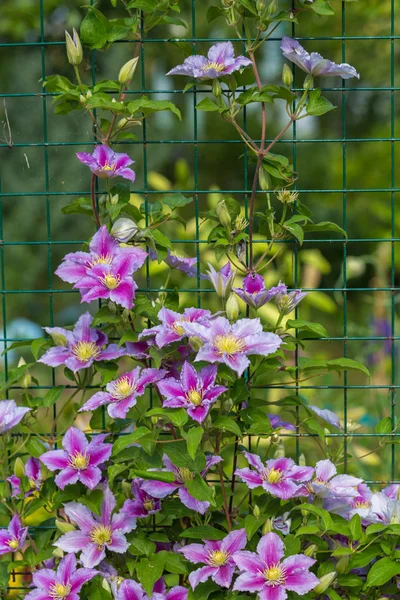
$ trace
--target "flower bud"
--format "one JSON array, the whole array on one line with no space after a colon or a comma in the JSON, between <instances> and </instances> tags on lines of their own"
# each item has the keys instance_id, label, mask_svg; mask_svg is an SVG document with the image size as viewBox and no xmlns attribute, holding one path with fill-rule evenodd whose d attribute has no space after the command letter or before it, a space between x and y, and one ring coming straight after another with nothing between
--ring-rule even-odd
<instances>
[{"instance_id":1,"label":"flower bud","mask_svg":"<svg viewBox=\"0 0 400 600\"><path fill-rule=\"evenodd\" d=\"M337 573L342 574L344 574L347 568L349 563L350 557L349 555L345 556L341 556L336 565L336 569Z\"/></svg>"},{"instance_id":2,"label":"flower bud","mask_svg":"<svg viewBox=\"0 0 400 600\"><path fill-rule=\"evenodd\" d=\"M14 463L14 468L13 470L15 475L20 479L25 476L25 467L23 462L21 458L17 457Z\"/></svg>"},{"instance_id":3,"label":"flower bud","mask_svg":"<svg viewBox=\"0 0 400 600\"><path fill-rule=\"evenodd\" d=\"M53 331L49 331L50 335L53 340L54 343L58 346L62 346L66 347L67 345L67 340L65 336L59 333Z\"/></svg>"},{"instance_id":4,"label":"flower bud","mask_svg":"<svg viewBox=\"0 0 400 600\"><path fill-rule=\"evenodd\" d=\"M311 73L308 73L306 77L304 83L304 87L307 91L308 90L313 86L313 77Z\"/></svg>"},{"instance_id":5,"label":"flower bud","mask_svg":"<svg viewBox=\"0 0 400 600\"><path fill-rule=\"evenodd\" d=\"M110 585L106 578L103 578L102 581L101 586L107 593L112 594L112 590Z\"/></svg>"},{"instance_id":6,"label":"flower bud","mask_svg":"<svg viewBox=\"0 0 400 600\"><path fill-rule=\"evenodd\" d=\"M32 382L32 378L30 374L29 370L26 370L21 378L19 382L22 388L27 390L30 386ZM22 356L19 360L19 361L17 366L20 367L26 365L26 362Z\"/></svg>"},{"instance_id":7,"label":"flower bud","mask_svg":"<svg viewBox=\"0 0 400 600\"><path fill-rule=\"evenodd\" d=\"M322 594L328 589L336 578L337 574L335 571L334 571L324 575L320 578L320 582L313 590L317 595Z\"/></svg>"},{"instance_id":8,"label":"flower bud","mask_svg":"<svg viewBox=\"0 0 400 600\"><path fill-rule=\"evenodd\" d=\"M226 229L229 229L231 225L231 217L226 204L225 200L221 199L217 204L215 210L215 211L220 222Z\"/></svg>"},{"instance_id":9,"label":"flower bud","mask_svg":"<svg viewBox=\"0 0 400 600\"><path fill-rule=\"evenodd\" d=\"M190 336L188 341L192 349L197 352L201 349L204 344L200 337L196 336Z\"/></svg>"},{"instance_id":10,"label":"flower bud","mask_svg":"<svg viewBox=\"0 0 400 600\"><path fill-rule=\"evenodd\" d=\"M293 76L292 69L285 63L283 67L282 76L282 80L284 84L288 87L292 86L293 80Z\"/></svg>"},{"instance_id":11,"label":"flower bud","mask_svg":"<svg viewBox=\"0 0 400 600\"><path fill-rule=\"evenodd\" d=\"M317 549L317 547L315 544L311 544L313 545L308 546L304 552L305 555L309 557L313 557Z\"/></svg>"},{"instance_id":12,"label":"flower bud","mask_svg":"<svg viewBox=\"0 0 400 600\"><path fill-rule=\"evenodd\" d=\"M277 0L271 0L266 13L267 18L273 15L277 10Z\"/></svg>"},{"instance_id":13,"label":"flower bud","mask_svg":"<svg viewBox=\"0 0 400 600\"><path fill-rule=\"evenodd\" d=\"M118 80L121 85L127 84L132 78L135 72L138 62L139 58L135 57L124 64L119 71Z\"/></svg>"},{"instance_id":14,"label":"flower bud","mask_svg":"<svg viewBox=\"0 0 400 600\"><path fill-rule=\"evenodd\" d=\"M265 523L262 529L262 535L266 535L268 533L272 532L273 528L273 520L270 518L268 518Z\"/></svg>"},{"instance_id":15,"label":"flower bud","mask_svg":"<svg viewBox=\"0 0 400 600\"><path fill-rule=\"evenodd\" d=\"M132 219L126 218L120 218L116 220L111 229L111 234L117 241L126 243L134 237L139 230L138 226L136 224Z\"/></svg>"},{"instance_id":16,"label":"flower bud","mask_svg":"<svg viewBox=\"0 0 400 600\"><path fill-rule=\"evenodd\" d=\"M64 556L64 553L62 549L60 548L55 548L52 553L54 557L61 558L65 557Z\"/></svg>"},{"instance_id":17,"label":"flower bud","mask_svg":"<svg viewBox=\"0 0 400 600\"><path fill-rule=\"evenodd\" d=\"M71 38L70 34L65 30L66 48L68 61L71 65L76 66L80 65L82 61L83 55L82 45L81 44L80 39L75 29L73 29L73 37Z\"/></svg>"},{"instance_id":18,"label":"flower bud","mask_svg":"<svg viewBox=\"0 0 400 600\"><path fill-rule=\"evenodd\" d=\"M298 200L299 196L298 192L287 190L282 190L276 193L276 195L278 200L283 204L287 204L295 202Z\"/></svg>"},{"instance_id":19,"label":"flower bud","mask_svg":"<svg viewBox=\"0 0 400 600\"><path fill-rule=\"evenodd\" d=\"M256 519L260 518L261 514L260 507L259 509L258 505L254 505L253 512L254 517L258 518Z\"/></svg>"},{"instance_id":20,"label":"flower bud","mask_svg":"<svg viewBox=\"0 0 400 600\"><path fill-rule=\"evenodd\" d=\"M56 527L61 533L65 533L76 530L75 529L75 527L71 524L67 522L56 519L55 521Z\"/></svg>"},{"instance_id":21,"label":"flower bud","mask_svg":"<svg viewBox=\"0 0 400 600\"><path fill-rule=\"evenodd\" d=\"M267 173L263 167L261 167L259 171L259 175L258 180L259 178L259 184L260 188L264 191L267 191L271 189L271 183L269 174Z\"/></svg>"},{"instance_id":22,"label":"flower bud","mask_svg":"<svg viewBox=\"0 0 400 600\"><path fill-rule=\"evenodd\" d=\"M226 314L229 320L232 321L236 321L240 313L240 310L238 302L235 294L231 293L226 303Z\"/></svg>"},{"instance_id":23,"label":"flower bud","mask_svg":"<svg viewBox=\"0 0 400 600\"><path fill-rule=\"evenodd\" d=\"M214 96L216 97L220 97L222 92L221 87L220 81L217 78L213 80L212 87L212 91Z\"/></svg>"},{"instance_id":24,"label":"flower bud","mask_svg":"<svg viewBox=\"0 0 400 600\"><path fill-rule=\"evenodd\" d=\"M114 302L110 301L109 300L108 307L108 308L112 314L116 314L117 312L117 306Z\"/></svg>"},{"instance_id":25,"label":"flower bud","mask_svg":"<svg viewBox=\"0 0 400 600\"><path fill-rule=\"evenodd\" d=\"M118 204L119 199L119 195L118 194L114 194L116 195L111 196L110 200L110 204L113 205L113 206Z\"/></svg>"},{"instance_id":26,"label":"flower bud","mask_svg":"<svg viewBox=\"0 0 400 600\"><path fill-rule=\"evenodd\" d=\"M130 498L131 496L131 485L128 481L124 480L123 480L121 484L122 489L123 493L126 498Z\"/></svg>"},{"instance_id":27,"label":"flower bud","mask_svg":"<svg viewBox=\"0 0 400 600\"><path fill-rule=\"evenodd\" d=\"M307 465L306 460L304 453L301 453L299 456L298 465L303 467Z\"/></svg>"},{"instance_id":28,"label":"flower bud","mask_svg":"<svg viewBox=\"0 0 400 600\"><path fill-rule=\"evenodd\" d=\"M225 411L229 413L232 409L234 405L234 403L232 399L230 398L228 398L223 401L223 407Z\"/></svg>"},{"instance_id":29,"label":"flower bud","mask_svg":"<svg viewBox=\"0 0 400 600\"><path fill-rule=\"evenodd\" d=\"M85 95L84 94L80 94L79 99L80 102L83 106L86 103L87 99Z\"/></svg>"},{"instance_id":30,"label":"flower bud","mask_svg":"<svg viewBox=\"0 0 400 600\"><path fill-rule=\"evenodd\" d=\"M324 439L326 446L332 445L331 444L331 440L330 433L331 433L329 429L328 428L324 428L325 437Z\"/></svg>"}]
</instances>

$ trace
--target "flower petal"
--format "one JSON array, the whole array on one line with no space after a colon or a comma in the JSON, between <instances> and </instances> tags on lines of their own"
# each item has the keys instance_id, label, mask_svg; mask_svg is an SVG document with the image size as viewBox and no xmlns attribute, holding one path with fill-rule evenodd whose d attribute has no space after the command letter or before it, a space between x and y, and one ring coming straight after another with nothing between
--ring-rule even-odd
<instances>
[{"instance_id":1,"label":"flower petal","mask_svg":"<svg viewBox=\"0 0 400 600\"><path fill-rule=\"evenodd\" d=\"M246 546L247 540L246 529L240 529L230 532L222 541L221 548L227 552L231 555L241 550Z\"/></svg>"},{"instance_id":2,"label":"flower petal","mask_svg":"<svg viewBox=\"0 0 400 600\"><path fill-rule=\"evenodd\" d=\"M257 550L261 558L265 563L269 567L278 564L284 555L284 545L282 541L278 535L272 532L270 532L262 537L257 546Z\"/></svg>"},{"instance_id":3,"label":"flower petal","mask_svg":"<svg viewBox=\"0 0 400 600\"><path fill-rule=\"evenodd\" d=\"M216 567L205 566L201 568L194 571L190 573L189 578L189 582L193 590L197 587L198 584L204 582L216 571Z\"/></svg>"}]
</instances>

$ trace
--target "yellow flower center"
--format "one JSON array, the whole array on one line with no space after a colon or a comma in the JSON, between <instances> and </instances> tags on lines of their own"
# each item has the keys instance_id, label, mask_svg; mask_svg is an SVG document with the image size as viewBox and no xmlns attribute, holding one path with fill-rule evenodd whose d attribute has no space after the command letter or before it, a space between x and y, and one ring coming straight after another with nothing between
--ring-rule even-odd
<instances>
[{"instance_id":1,"label":"yellow flower center","mask_svg":"<svg viewBox=\"0 0 400 600\"><path fill-rule=\"evenodd\" d=\"M224 565L225 565L229 558L229 553L226 552L222 550L218 550L210 553L207 561L210 566L217 567Z\"/></svg>"},{"instance_id":2,"label":"yellow flower center","mask_svg":"<svg viewBox=\"0 0 400 600\"><path fill-rule=\"evenodd\" d=\"M121 279L119 275L115 275L108 273L101 278L100 277L100 281L107 289L112 290L118 287L120 283Z\"/></svg>"},{"instance_id":3,"label":"yellow flower center","mask_svg":"<svg viewBox=\"0 0 400 600\"><path fill-rule=\"evenodd\" d=\"M14 550L15 550L19 547L19 543L17 539L13 538L15 539L12 539L7 542L10 548Z\"/></svg>"},{"instance_id":4,"label":"yellow flower center","mask_svg":"<svg viewBox=\"0 0 400 600\"><path fill-rule=\"evenodd\" d=\"M148 511L150 511L154 509L154 500L150 499L151 498L146 498L146 499L143 503L144 508Z\"/></svg>"},{"instance_id":5,"label":"yellow flower center","mask_svg":"<svg viewBox=\"0 0 400 600\"><path fill-rule=\"evenodd\" d=\"M67 597L70 593L71 589L71 584L67 584L65 585L60 583L56 583L50 587L49 594L49 596L55 600L62 600Z\"/></svg>"},{"instance_id":6,"label":"yellow flower center","mask_svg":"<svg viewBox=\"0 0 400 600\"><path fill-rule=\"evenodd\" d=\"M94 266L100 264L106 264L111 265L113 260L113 257L109 254L103 255L99 255L95 254L93 255L93 259L89 265Z\"/></svg>"},{"instance_id":7,"label":"yellow flower center","mask_svg":"<svg viewBox=\"0 0 400 600\"><path fill-rule=\"evenodd\" d=\"M115 164L111 164L111 166L109 163L105 163L103 167L102 168L103 171L113 171L115 168Z\"/></svg>"},{"instance_id":8,"label":"yellow flower center","mask_svg":"<svg viewBox=\"0 0 400 600\"><path fill-rule=\"evenodd\" d=\"M104 546L105 544L109 544L112 540L112 530L110 526L99 525L94 527L91 531L89 535L90 540L94 543L100 548Z\"/></svg>"},{"instance_id":9,"label":"yellow flower center","mask_svg":"<svg viewBox=\"0 0 400 600\"><path fill-rule=\"evenodd\" d=\"M210 62L208 63L202 67L203 72L206 72L210 70L214 70L218 72L219 73L225 70L225 65L221 63L214 62Z\"/></svg>"},{"instance_id":10,"label":"yellow flower center","mask_svg":"<svg viewBox=\"0 0 400 600\"><path fill-rule=\"evenodd\" d=\"M370 506L370 502L368 501L359 500L355 502L355 508L359 509L364 508L369 508Z\"/></svg>"},{"instance_id":11,"label":"yellow flower center","mask_svg":"<svg viewBox=\"0 0 400 600\"><path fill-rule=\"evenodd\" d=\"M111 395L116 399L121 400L126 398L133 393L136 387L134 383L130 380L128 376L122 376L117 381L112 383L109 387Z\"/></svg>"},{"instance_id":12,"label":"yellow flower center","mask_svg":"<svg viewBox=\"0 0 400 600\"><path fill-rule=\"evenodd\" d=\"M285 571L281 566L277 565L273 565L270 567L265 569L263 573L264 576L267 581L268 585L272 586L276 586L281 585L285 583Z\"/></svg>"},{"instance_id":13,"label":"yellow flower center","mask_svg":"<svg viewBox=\"0 0 400 600\"><path fill-rule=\"evenodd\" d=\"M86 342L80 341L75 344L72 349L73 354L76 356L79 361L84 362L88 362L92 358L98 357L102 350L93 342Z\"/></svg>"},{"instance_id":14,"label":"yellow flower center","mask_svg":"<svg viewBox=\"0 0 400 600\"><path fill-rule=\"evenodd\" d=\"M241 339L232 334L227 334L225 335L217 335L214 341L214 347L219 355L223 355L224 354L233 355L244 351L246 347L245 341Z\"/></svg>"},{"instance_id":15,"label":"yellow flower center","mask_svg":"<svg viewBox=\"0 0 400 600\"><path fill-rule=\"evenodd\" d=\"M187 468L179 468L177 474L177 478L179 482L183 483L191 480L194 479L195 475Z\"/></svg>"},{"instance_id":16,"label":"yellow flower center","mask_svg":"<svg viewBox=\"0 0 400 600\"><path fill-rule=\"evenodd\" d=\"M185 335L185 331L183 327L182 328L182 323L189 322L189 319L183 319L185 318L176 321L170 326L175 333L180 336L181 336Z\"/></svg>"},{"instance_id":17,"label":"yellow flower center","mask_svg":"<svg viewBox=\"0 0 400 600\"><path fill-rule=\"evenodd\" d=\"M78 452L75 452L75 454L69 458L69 466L74 469L78 470L87 468L89 463L89 458L85 455L87 454L84 455Z\"/></svg>"},{"instance_id":18,"label":"yellow flower center","mask_svg":"<svg viewBox=\"0 0 400 600\"><path fill-rule=\"evenodd\" d=\"M192 403L193 405L198 406L202 403L202 397L200 393L196 390L192 389L187 393L187 397L188 401Z\"/></svg>"},{"instance_id":19,"label":"yellow flower center","mask_svg":"<svg viewBox=\"0 0 400 600\"><path fill-rule=\"evenodd\" d=\"M282 477L282 473L279 469L275 469L273 468L268 470L263 474L262 479L268 483L271 484L279 483L281 481Z\"/></svg>"}]
</instances>

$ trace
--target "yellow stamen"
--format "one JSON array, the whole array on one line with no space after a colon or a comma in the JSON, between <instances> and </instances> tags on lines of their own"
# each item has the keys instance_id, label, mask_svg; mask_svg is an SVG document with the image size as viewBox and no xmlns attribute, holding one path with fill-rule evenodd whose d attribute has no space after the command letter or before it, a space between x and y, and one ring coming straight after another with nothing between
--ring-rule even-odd
<instances>
[{"instance_id":1,"label":"yellow stamen","mask_svg":"<svg viewBox=\"0 0 400 600\"><path fill-rule=\"evenodd\" d=\"M370 506L370 502L368 501L364 501L360 500L355 502L355 508L359 509L362 508L369 508Z\"/></svg>"},{"instance_id":2,"label":"yellow stamen","mask_svg":"<svg viewBox=\"0 0 400 600\"><path fill-rule=\"evenodd\" d=\"M110 384L108 388L110 390L110 394L115 398L119 400L125 399L133 393L136 387L136 385L130 380L128 376L121 376L117 381Z\"/></svg>"},{"instance_id":3,"label":"yellow stamen","mask_svg":"<svg viewBox=\"0 0 400 600\"><path fill-rule=\"evenodd\" d=\"M93 255L93 259L89 265L94 266L100 264L106 264L111 265L113 260L113 257L109 254L103 255L99 255L95 254Z\"/></svg>"},{"instance_id":4,"label":"yellow stamen","mask_svg":"<svg viewBox=\"0 0 400 600\"><path fill-rule=\"evenodd\" d=\"M89 463L89 458L85 455L87 454L84 455L79 452L75 452L75 454L69 458L69 466L74 469L78 470L87 468Z\"/></svg>"},{"instance_id":5,"label":"yellow stamen","mask_svg":"<svg viewBox=\"0 0 400 600\"><path fill-rule=\"evenodd\" d=\"M275 469L273 468L268 470L263 474L262 479L268 483L271 484L279 483L281 481L282 477L282 473L279 469Z\"/></svg>"},{"instance_id":6,"label":"yellow stamen","mask_svg":"<svg viewBox=\"0 0 400 600\"><path fill-rule=\"evenodd\" d=\"M107 288L110 290L112 290L118 287L120 283L121 279L119 275L115 275L107 273L106 275L106 272L102 278L100 278L100 282Z\"/></svg>"},{"instance_id":7,"label":"yellow stamen","mask_svg":"<svg viewBox=\"0 0 400 600\"><path fill-rule=\"evenodd\" d=\"M226 334L224 335L217 335L214 340L214 347L219 355L223 355L224 354L233 355L244 351L246 347L244 340L239 338L232 334Z\"/></svg>"},{"instance_id":8,"label":"yellow stamen","mask_svg":"<svg viewBox=\"0 0 400 600\"><path fill-rule=\"evenodd\" d=\"M188 401L192 403L195 406L199 406L202 402L202 395L196 390L193 389L188 392L186 396Z\"/></svg>"},{"instance_id":9,"label":"yellow stamen","mask_svg":"<svg viewBox=\"0 0 400 600\"><path fill-rule=\"evenodd\" d=\"M207 561L210 566L217 567L224 565L228 561L229 557L229 553L226 552L222 550L218 550L210 553L208 558Z\"/></svg>"},{"instance_id":10,"label":"yellow stamen","mask_svg":"<svg viewBox=\"0 0 400 600\"><path fill-rule=\"evenodd\" d=\"M13 540L9 540L7 543L11 549L15 550L19 547L19 543L17 539L11 539Z\"/></svg>"},{"instance_id":11,"label":"yellow stamen","mask_svg":"<svg viewBox=\"0 0 400 600\"><path fill-rule=\"evenodd\" d=\"M269 567L264 570L263 575L267 581L268 585L272 586L276 586L281 585L285 583L285 570L277 564Z\"/></svg>"},{"instance_id":12,"label":"yellow stamen","mask_svg":"<svg viewBox=\"0 0 400 600\"><path fill-rule=\"evenodd\" d=\"M105 163L105 164L102 168L103 171L113 171L115 168L115 164L111 164Z\"/></svg>"},{"instance_id":13,"label":"yellow stamen","mask_svg":"<svg viewBox=\"0 0 400 600\"><path fill-rule=\"evenodd\" d=\"M84 362L88 362L92 358L98 357L101 352L101 348L93 342L86 342L80 341L75 344L72 349L73 354L76 356L79 361Z\"/></svg>"},{"instance_id":14,"label":"yellow stamen","mask_svg":"<svg viewBox=\"0 0 400 600\"><path fill-rule=\"evenodd\" d=\"M214 70L218 72L219 73L225 70L225 68L226 68L224 64L215 62L212 62L208 63L202 67L203 72L206 72L210 70Z\"/></svg>"},{"instance_id":15,"label":"yellow stamen","mask_svg":"<svg viewBox=\"0 0 400 600\"><path fill-rule=\"evenodd\" d=\"M178 468L177 478L179 482L184 483L188 481L193 480L195 476L188 468Z\"/></svg>"},{"instance_id":16,"label":"yellow stamen","mask_svg":"<svg viewBox=\"0 0 400 600\"><path fill-rule=\"evenodd\" d=\"M70 593L71 589L71 584L67 584L65 585L60 583L56 583L50 587L49 594L49 596L55 600L62 600L67 597Z\"/></svg>"},{"instance_id":17,"label":"yellow stamen","mask_svg":"<svg viewBox=\"0 0 400 600\"><path fill-rule=\"evenodd\" d=\"M151 498L146 498L144 502L143 503L144 508L148 511L150 511L154 509L154 500L150 499Z\"/></svg>"},{"instance_id":18,"label":"yellow stamen","mask_svg":"<svg viewBox=\"0 0 400 600\"><path fill-rule=\"evenodd\" d=\"M94 527L91 531L89 535L90 540L94 543L100 548L104 546L105 544L109 544L112 540L112 530L110 526L99 525Z\"/></svg>"},{"instance_id":19,"label":"yellow stamen","mask_svg":"<svg viewBox=\"0 0 400 600\"><path fill-rule=\"evenodd\" d=\"M180 336L184 336L185 335L185 331L181 324L182 323L189 322L189 319L187 319L183 318L183 319L178 320L171 324L170 326L176 334Z\"/></svg>"}]
</instances>

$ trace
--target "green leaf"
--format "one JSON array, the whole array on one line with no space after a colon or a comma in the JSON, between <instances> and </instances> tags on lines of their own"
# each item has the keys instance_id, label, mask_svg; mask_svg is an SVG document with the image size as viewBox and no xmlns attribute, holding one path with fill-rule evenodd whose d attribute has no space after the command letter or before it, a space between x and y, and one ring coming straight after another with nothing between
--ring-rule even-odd
<instances>
[{"instance_id":1,"label":"green leaf","mask_svg":"<svg viewBox=\"0 0 400 600\"><path fill-rule=\"evenodd\" d=\"M195 108L198 110L211 112L212 111L219 111L220 109L218 105L213 101L209 98L204 98L197 104Z\"/></svg>"},{"instance_id":2,"label":"green leaf","mask_svg":"<svg viewBox=\"0 0 400 600\"><path fill-rule=\"evenodd\" d=\"M186 410L182 408L172 409L159 408L157 407L146 412L146 416L160 416L165 417L174 425L178 427L184 426L188 420L188 416Z\"/></svg>"},{"instance_id":3,"label":"green leaf","mask_svg":"<svg viewBox=\"0 0 400 600\"><path fill-rule=\"evenodd\" d=\"M186 439L187 444L187 448L190 458L194 459L198 448L203 436L204 431L202 427L191 427L187 432L183 434Z\"/></svg>"},{"instance_id":4,"label":"green leaf","mask_svg":"<svg viewBox=\"0 0 400 600\"><path fill-rule=\"evenodd\" d=\"M286 326L287 329L292 328L299 330L313 333L317 335L317 337L328 338L328 333L324 327L320 324L302 320L298 319L288 319Z\"/></svg>"},{"instance_id":5,"label":"green leaf","mask_svg":"<svg viewBox=\"0 0 400 600\"><path fill-rule=\"evenodd\" d=\"M64 391L65 387L60 385L53 388L49 390L43 398L42 400L43 406L48 407L46 408L50 407L56 403L57 401L61 396L63 391Z\"/></svg>"},{"instance_id":6,"label":"green leaf","mask_svg":"<svg viewBox=\"0 0 400 600\"><path fill-rule=\"evenodd\" d=\"M315 505L307 504L302 504L296 507L292 510L299 510L313 514L321 519L326 530L334 529L334 523L328 511L319 507Z\"/></svg>"},{"instance_id":7,"label":"green leaf","mask_svg":"<svg viewBox=\"0 0 400 600\"><path fill-rule=\"evenodd\" d=\"M113 445L112 455L115 456L123 450L130 445L135 443L143 437L149 435L151 435L151 431L146 427L139 427L132 433L125 435L119 437Z\"/></svg>"},{"instance_id":8,"label":"green leaf","mask_svg":"<svg viewBox=\"0 0 400 600\"><path fill-rule=\"evenodd\" d=\"M170 194L163 197L162 202L164 204L172 208L173 209L187 205L193 201L193 198L187 198L180 193L173 193L175 194Z\"/></svg>"},{"instance_id":9,"label":"green leaf","mask_svg":"<svg viewBox=\"0 0 400 600\"><path fill-rule=\"evenodd\" d=\"M192 527L187 529L178 535L183 538L186 538L202 540L211 540L218 541L224 538L227 534L223 531L207 525L202 525L204 526Z\"/></svg>"},{"instance_id":10,"label":"green leaf","mask_svg":"<svg viewBox=\"0 0 400 600\"><path fill-rule=\"evenodd\" d=\"M8 566L9 568L10 562L8 561L0 562L0 588L6 588L8 584L10 577L9 571Z\"/></svg>"},{"instance_id":11,"label":"green leaf","mask_svg":"<svg viewBox=\"0 0 400 600\"><path fill-rule=\"evenodd\" d=\"M188 571L187 565L182 556L171 552L161 551L164 558L164 569L170 573L181 575L179 574L186 574Z\"/></svg>"},{"instance_id":12,"label":"green leaf","mask_svg":"<svg viewBox=\"0 0 400 600\"><path fill-rule=\"evenodd\" d=\"M211 593L215 591L221 591L221 588L214 583L210 581L196 586L195 590L189 589L188 600L207 600Z\"/></svg>"},{"instance_id":13,"label":"green leaf","mask_svg":"<svg viewBox=\"0 0 400 600\"><path fill-rule=\"evenodd\" d=\"M172 483L175 481L175 477L173 473L160 471L149 471L134 469L131 476L149 480L166 482L167 483Z\"/></svg>"},{"instance_id":14,"label":"green leaf","mask_svg":"<svg viewBox=\"0 0 400 600\"><path fill-rule=\"evenodd\" d=\"M336 108L330 101L321 95L321 89L314 89L309 93L309 97L307 107L307 111L308 115L313 116L320 116Z\"/></svg>"},{"instance_id":15,"label":"green leaf","mask_svg":"<svg viewBox=\"0 0 400 600\"><path fill-rule=\"evenodd\" d=\"M315 0L311 6L310 7L313 11L320 15L333 15L334 11L328 0Z\"/></svg>"},{"instance_id":16,"label":"green leaf","mask_svg":"<svg viewBox=\"0 0 400 600\"><path fill-rule=\"evenodd\" d=\"M156 545L151 541L143 534L136 534L131 541L131 547L138 551L139 554L143 554L147 556L150 556L155 553Z\"/></svg>"},{"instance_id":17,"label":"green leaf","mask_svg":"<svg viewBox=\"0 0 400 600\"><path fill-rule=\"evenodd\" d=\"M381 419L378 424L377 424L375 429L377 434L387 434L392 432L393 431L393 427L392 420L390 417L386 417L382 419Z\"/></svg>"},{"instance_id":18,"label":"green leaf","mask_svg":"<svg viewBox=\"0 0 400 600\"><path fill-rule=\"evenodd\" d=\"M128 4L127 8L131 9L134 8L142 10L147 13L150 13L155 11L157 7L157 0L130 0L132 1Z\"/></svg>"},{"instance_id":19,"label":"green leaf","mask_svg":"<svg viewBox=\"0 0 400 600\"><path fill-rule=\"evenodd\" d=\"M93 216L93 211L90 198L83 197L77 198L71 203L61 208L61 212L64 214L84 214L91 217Z\"/></svg>"},{"instance_id":20,"label":"green leaf","mask_svg":"<svg viewBox=\"0 0 400 600\"><path fill-rule=\"evenodd\" d=\"M347 240L347 234L345 230L335 223L328 221L322 221L322 222L311 224L307 224L303 226L304 231L317 231L315 232L322 231L333 231L342 234Z\"/></svg>"},{"instance_id":21,"label":"green leaf","mask_svg":"<svg viewBox=\"0 0 400 600\"><path fill-rule=\"evenodd\" d=\"M35 360L38 360L40 351L45 345L49 343L49 340L44 338L36 338L38 339L34 339L31 343L31 350Z\"/></svg>"},{"instance_id":22,"label":"green leaf","mask_svg":"<svg viewBox=\"0 0 400 600\"><path fill-rule=\"evenodd\" d=\"M166 100L149 100L147 96L143 96L139 99L128 103L127 108L132 113L139 111L143 112L145 116L154 112L163 111L167 110L173 112L181 121L181 113L179 109L171 102Z\"/></svg>"},{"instance_id":23,"label":"green leaf","mask_svg":"<svg viewBox=\"0 0 400 600\"><path fill-rule=\"evenodd\" d=\"M94 316L92 326L95 327L103 324L110 323L119 323L121 320L121 316L113 312L106 306L102 306L96 313Z\"/></svg>"},{"instance_id":24,"label":"green leaf","mask_svg":"<svg viewBox=\"0 0 400 600\"><path fill-rule=\"evenodd\" d=\"M206 16L207 23L211 23L214 20L223 15L223 12L221 8L217 6L210 6L207 11Z\"/></svg>"},{"instance_id":25,"label":"green leaf","mask_svg":"<svg viewBox=\"0 0 400 600\"><path fill-rule=\"evenodd\" d=\"M370 564L376 557L379 553L380 555L381 549L379 544L374 544L364 549L359 551L351 558L348 566L349 570L358 568L362 568Z\"/></svg>"},{"instance_id":26,"label":"green leaf","mask_svg":"<svg viewBox=\"0 0 400 600\"><path fill-rule=\"evenodd\" d=\"M349 525L351 536L353 541L357 541L361 538L363 531L362 532L361 520L360 516L358 514L354 514L349 523Z\"/></svg>"},{"instance_id":27,"label":"green leaf","mask_svg":"<svg viewBox=\"0 0 400 600\"><path fill-rule=\"evenodd\" d=\"M196 473L195 478L186 482L185 481L185 486L191 496L200 501L205 501L210 502L212 505L214 501L214 491L204 480L202 476L198 473Z\"/></svg>"},{"instance_id":28,"label":"green leaf","mask_svg":"<svg viewBox=\"0 0 400 600\"><path fill-rule=\"evenodd\" d=\"M98 10L93 7L90 7L80 26L80 38L82 43L92 49L98 49L102 48L106 45L108 33L110 26L108 19Z\"/></svg>"},{"instance_id":29,"label":"green leaf","mask_svg":"<svg viewBox=\"0 0 400 600\"><path fill-rule=\"evenodd\" d=\"M36 458L37 458L43 454L45 450L45 448L41 442L36 438L31 437L28 441L25 446L29 454Z\"/></svg>"},{"instance_id":30,"label":"green leaf","mask_svg":"<svg viewBox=\"0 0 400 600\"><path fill-rule=\"evenodd\" d=\"M238 424L233 418L229 417L222 416L218 416L213 422L213 426L218 429L225 430L230 432L234 434L240 438L243 436L242 432Z\"/></svg>"},{"instance_id":31,"label":"green leaf","mask_svg":"<svg viewBox=\"0 0 400 600\"><path fill-rule=\"evenodd\" d=\"M168 237L162 233L159 229L153 229L151 233L156 243L157 244L163 247L170 249L172 245Z\"/></svg>"},{"instance_id":32,"label":"green leaf","mask_svg":"<svg viewBox=\"0 0 400 600\"><path fill-rule=\"evenodd\" d=\"M103 386L115 379L118 371L118 364L111 362L96 362L95 367L96 371L101 374L101 385Z\"/></svg>"},{"instance_id":33,"label":"green leaf","mask_svg":"<svg viewBox=\"0 0 400 600\"><path fill-rule=\"evenodd\" d=\"M102 584L102 579L97 576L94 580L90 581L85 590L85 598L88 600L112 600L111 593L104 588Z\"/></svg>"},{"instance_id":34,"label":"green leaf","mask_svg":"<svg viewBox=\"0 0 400 600\"><path fill-rule=\"evenodd\" d=\"M361 363L352 359L346 358L337 358L339 359L334 359L327 361L328 367L329 365L329 370L357 370L362 372L369 377L370 373L368 369Z\"/></svg>"},{"instance_id":35,"label":"green leaf","mask_svg":"<svg viewBox=\"0 0 400 600\"><path fill-rule=\"evenodd\" d=\"M369 571L366 582L365 587L371 587L382 586L388 582L392 578L400 573L400 564L394 561L389 558L382 558L372 565L371 569Z\"/></svg>"},{"instance_id":36,"label":"green leaf","mask_svg":"<svg viewBox=\"0 0 400 600\"><path fill-rule=\"evenodd\" d=\"M140 562L136 566L136 572L140 583L141 583L149 597L151 596L155 582L161 577L163 573L165 560L161 553L153 555L151 558L141 559Z\"/></svg>"},{"instance_id":37,"label":"green leaf","mask_svg":"<svg viewBox=\"0 0 400 600\"><path fill-rule=\"evenodd\" d=\"M248 514L245 518L244 522L247 538L249 542L258 529L265 523L265 519L261 518L257 518L253 515L252 514Z\"/></svg>"},{"instance_id":38,"label":"green leaf","mask_svg":"<svg viewBox=\"0 0 400 600\"><path fill-rule=\"evenodd\" d=\"M296 238L298 242L302 245L304 240L304 233L303 228L298 224L294 223L292 224L285 224L284 223L283 228Z\"/></svg>"},{"instance_id":39,"label":"green leaf","mask_svg":"<svg viewBox=\"0 0 400 600\"><path fill-rule=\"evenodd\" d=\"M190 458L187 454L186 443L182 442L176 442L174 443L165 444L166 448L165 447L164 451L171 460L174 465L178 467L185 468L192 472L198 472L202 471L205 467L206 463L205 456L199 453L196 455L194 459Z\"/></svg>"}]
</instances>

